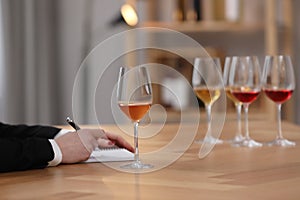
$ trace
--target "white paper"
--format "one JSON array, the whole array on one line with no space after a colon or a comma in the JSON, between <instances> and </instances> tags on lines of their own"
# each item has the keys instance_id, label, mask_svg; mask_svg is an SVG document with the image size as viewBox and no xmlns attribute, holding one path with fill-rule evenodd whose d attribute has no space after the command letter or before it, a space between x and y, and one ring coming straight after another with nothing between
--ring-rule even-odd
<instances>
[{"instance_id":1,"label":"white paper","mask_svg":"<svg viewBox=\"0 0 300 200\"><path fill-rule=\"evenodd\" d=\"M85 161L86 163L97 162L112 162L123 161L127 161L134 160L134 154L125 149L121 148L109 148L105 149L98 149L92 152L91 156L90 157L87 161Z\"/></svg>"}]
</instances>

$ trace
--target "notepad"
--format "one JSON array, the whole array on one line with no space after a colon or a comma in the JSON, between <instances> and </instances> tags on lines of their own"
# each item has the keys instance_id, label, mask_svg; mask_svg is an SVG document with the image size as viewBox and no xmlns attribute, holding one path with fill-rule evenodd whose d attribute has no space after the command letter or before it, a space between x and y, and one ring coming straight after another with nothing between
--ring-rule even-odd
<instances>
[{"instance_id":1,"label":"notepad","mask_svg":"<svg viewBox=\"0 0 300 200\"><path fill-rule=\"evenodd\" d=\"M87 161L85 161L86 163L97 162L110 162L125 161L129 161L134 160L134 154L131 152L123 148L106 148L104 149L97 149L93 151L90 157Z\"/></svg>"}]
</instances>

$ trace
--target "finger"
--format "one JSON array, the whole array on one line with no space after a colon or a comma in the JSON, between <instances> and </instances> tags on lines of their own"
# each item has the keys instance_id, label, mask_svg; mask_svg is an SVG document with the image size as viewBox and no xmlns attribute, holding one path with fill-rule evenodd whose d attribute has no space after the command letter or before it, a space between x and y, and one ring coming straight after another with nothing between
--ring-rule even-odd
<instances>
[{"instance_id":1,"label":"finger","mask_svg":"<svg viewBox=\"0 0 300 200\"><path fill-rule=\"evenodd\" d=\"M99 147L104 148L108 148L116 146L115 145L115 143L109 140L105 139L98 138L100 139L97 140Z\"/></svg>"},{"instance_id":2,"label":"finger","mask_svg":"<svg viewBox=\"0 0 300 200\"><path fill-rule=\"evenodd\" d=\"M134 152L134 148L123 138L120 136L119 135L108 132L105 133L108 139L115 142L116 145L120 147L125 148L130 151L133 152Z\"/></svg>"}]
</instances>

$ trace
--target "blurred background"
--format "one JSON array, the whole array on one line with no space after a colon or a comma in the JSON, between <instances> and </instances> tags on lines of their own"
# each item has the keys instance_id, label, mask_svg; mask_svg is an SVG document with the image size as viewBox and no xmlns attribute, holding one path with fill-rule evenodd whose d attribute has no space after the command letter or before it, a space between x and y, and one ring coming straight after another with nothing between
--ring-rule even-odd
<instances>
[{"instance_id":1,"label":"blurred background","mask_svg":"<svg viewBox=\"0 0 300 200\"><path fill-rule=\"evenodd\" d=\"M52 124L65 124L65 116L72 116L72 92L76 75L84 59L94 47L101 42L117 33L139 27L156 27L169 28L186 34L204 46L210 55L220 57L223 61L225 56L244 55L258 55L262 66L265 54L290 54L293 60L297 85L292 98L283 108L283 118L290 121L300 124L300 86L299 77L300 58L297 53L300 49L300 15L297 10L300 6L300 1L296 0L165 0L35 0L1 0L0 19L0 120L7 123ZM191 64L173 54L153 50L136 54L134 58L142 62L152 62L165 64L173 67L188 79L191 75ZM113 123L110 108L109 94L117 78L117 69L107 70L106 77L99 82L101 91L96 94L97 103L96 108L101 114L101 123ZM254 114L260 113L260 118L275 118L275 105L270 101L265 99L262 93L259 101L255 102L250 112ZM92 95L89 89L89 77L81 84L82 98L78 106L82 109L81 123L95 123L86 107L87 98ZM123 19L120 10L124 4L131 5L136 11L139 20L137 24L130 24ZM169 111L176 110L176 105L158 88L159 97L154 100L166 107ZM180 87L180 82L173 76L168 84ZM187 98L192 94L184 94L185 88L177 91ZM185 51L191 58L195 56L192 49ZM234 112L234 107L228 101L229 111ZM128 40L122 44L116 44L116 49L123 45L128 45Z\"/></svg>"}]
</instances>

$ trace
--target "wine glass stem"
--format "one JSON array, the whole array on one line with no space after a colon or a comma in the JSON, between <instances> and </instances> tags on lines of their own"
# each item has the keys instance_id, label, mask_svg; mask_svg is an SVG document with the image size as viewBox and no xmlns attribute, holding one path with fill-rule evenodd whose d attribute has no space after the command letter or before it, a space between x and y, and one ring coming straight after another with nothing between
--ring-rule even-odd
<instances>
[{"instance_id":1,"label":"wine glass stem","mask_svg":"<svg viewBox=\"0 0 300 200\"><path fill-rule=\"evenodd\" d=\"M138 141L138 122L136 122L138 121L134 122L134 140L135 152L134 156L135 162L139 162L140 160L139 161L139 156Z\"/></svg>"},{"instance_id":2,"label":"wine glass stem","mask_svg":"<svg viewBox=\"0 0 300 200\"><path fill-rule=\"evenodd\" d=\"M236 137L242 137L241 131L242 133L241 127L242 129L241 122L241 112L242 106L239 102L238 104L236 104L237 120L237 128Z\"/></svg>"},{"instance_id":3,"label":"wine glass stem","mask_svg":"<svg viewBox=\"0 0 300 200\"><path fill-rule=\"evenodd\" d=\"M210 104L208 104L204 107L206 108L207 118L208 131L207 131L209 136L211 136L211 109L212 105Z\"/></svg>"},{"instance_id":4,"label":"wine glass stem","mask_svg":"<svg viewBox=\"0 0 300 200\"><path fill-rule=\"evenodd\" d=\"M281 139L283 138L282 134L281 121L281 104L277 104L277 127L278 125L277 129L278 127L278 132L277 139Z\"/></svg>"},{"instance_id":5,"label":"wine glass stem","mask_svg":"<svg viewBox=\"0 0 300 200\"><path fill-rule=\"evenodd\" d=\"M249 104L248 103L244 103L243 105L245 114L245 139L250 139L249 134L248 119L248 114Z\"/></svg>"}]
</instances>

